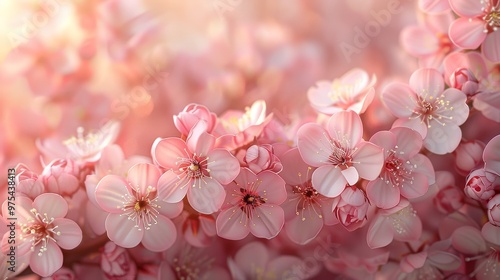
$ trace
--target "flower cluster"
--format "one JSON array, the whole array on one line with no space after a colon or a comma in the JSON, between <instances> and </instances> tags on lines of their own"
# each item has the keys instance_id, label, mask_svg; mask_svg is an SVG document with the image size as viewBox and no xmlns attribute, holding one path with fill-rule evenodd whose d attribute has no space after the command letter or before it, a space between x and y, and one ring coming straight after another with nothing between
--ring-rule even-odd
<instances>
[{"instance_id":1,"label":"flower cluster","mask_svg":"<svg viewBox=\"0 0 500 280\"><path fill-rule=\"evenodd\" d=\"M204 15L205 21L175 32L163 26L180 26L177 12L187 10L185 4L155 4L151 1L102 0L78 3L47 2L33 12L52 18L66 18L78 32L72 33L49 24L38 35L23 41L6 57L7 66L0 67L0 77L8 89L30 91L26 100L22 95L1 97L0 107L8 122L2 124L0 165L9 167L9 178L2 182L0 228L2 253L1 278L24 276L34 279L306 279L500 279L500 53L500 0L418 0L418 23L400 22L400 44L406 54L385 53L398 73L371 54L356 62L359 66L331 72L336 65L328 60L328 38L306 39L317 33L319 3L294 7L309 12L294 24L284 19L252 25L224 16L237 1L214 5L223 20ZM390 28L392 8L369 13L375 18L366 27ZM281 9L255 1L255 11ZM362 30L356 27L354 42L362 40ZM31 104L26 108L13 110L17 104ZM190 45L200 39L201 50ZM303 29L304 34L294 34L294 27ZM161 39L170 43L159 46L154 44ZM404 54L408 63L399 62Z\"/></svg>"}]
</instances>

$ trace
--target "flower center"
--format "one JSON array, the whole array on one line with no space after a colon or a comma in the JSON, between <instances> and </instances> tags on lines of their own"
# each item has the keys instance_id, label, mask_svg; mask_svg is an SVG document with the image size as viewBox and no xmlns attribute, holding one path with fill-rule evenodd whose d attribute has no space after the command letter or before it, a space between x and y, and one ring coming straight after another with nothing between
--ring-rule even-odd
<instances>
[{"instance_id":1,"label":"flower center","mask_svg":"<svg viewBox=\"0 0 500 280\"><path fill-rule=\"evenodd\" d=\"M329 91L328 96L333 102L335 102L342 103L346 105L350 105L352 98L354 94L354 86L349 84L344 84L340 83L337 79L332 84L331 90Z\"/></svg>"},{"instance_id":2,"label":"flower center","mask_svg":"<svg viewBox=\"0 0 500 280\"><path fill-rule=\"evenodd\" d=\"M244 188L240 188L241 198L241 199L239 203L240 209L246 214L248 218L251 218L252 213L254 209L265 203L267 199L264 198L257 193L251 190L248 190Z\"/></svg>"},{"instance_id":3,"label":"flower center","mask_svg":"<svg viewBox=\"0 0 500 280\"><path fill-rule=\"evenodd\" d=\"M416 165L410 165L410 161L406 161L406 167L402 160L396 156L398 153L398 146L393 147L395 148L389 151L387 156L385 162L384 168L380 178L388 185L390 184L394 187L402 187L406 184L413 184L414 177L412 176L413 168L416 168ZM400 154L403 152L399 152Z\"/></svg>"},{"instance_id":4,"label":"flower center","mask_svg":"<svg viewBox=\"0 0 500 280\"><path fill-rule=\"evenodd\" d=\"M26 224L20 224L21 230L20 239L24 241L24 240L28 240L32 244L31 251L33 251L37 245L41 244L38 254L38 256L42 256L42 255L47 249L48 242L51 241L56 242L55 236L59 236L61 233L55 229L59 227L53 225L54 218L49 218L45 212L43 216L34 208L29 211L34 215L34 219L29 219Z\"/></svg>"},{"instance_id":5,"label":"flower center","mask_svg":"<svg viewBox=\"0 0 500 280\"><path fill-rule=\"evenodd\" d=\"M351 161L353 160L352 155L353 151L349 148L347 148L347 145L343 145L334 139L331 144L332 149L328 159L329 162L337 167L339 167L342 169L346 169L351 166L352 166L353 162Z\"/></svg>"},{"instance_id":6,"label":"flower center","mask_svg":"<svg viewBox=\"0 0 500 280\"><path fill-rule=\"evenodd\" d=\"M452 121L453 117L448 115L448 111L452 111L455 107L450 106L450 102L444 99L444 94L437 97L429 96L425 91L421 96L419 95L416 100L412 100L416 106L413 110L413 114L410 118L412 119L419 118L426 124L429 129L432 125L432 122L435 122L445 127L447 121Z\"/></svg>"},{"instance_id":7,"label":"flower center","mask_svg":"<svg viewBox=\"0 0 500 280\"><path fill-rule=\"evenodd\" d=\"M210 177L210 171L208 168L208 157L201 157L194 154L188 158L180 158L176 165L179 165L179 171L183 174L185 178L189 179L188 184L192 180L200 179L204 177ZM195 187L197 183L193 183L192 186ZM182 188L186 185L184 185L180 188Z\"/></svg>"},{"instance_id":8,"label":"flower center","mask_svg":"<svg viewBox=\"0 0 500 280\"><path fill-rule=\"evenodd\" d=\"M492 1L482 1L482 2L485 7L483 7L484 14L482 18L485 22L484 32L489 33L497 31L500 26L500 2L497 2L495 6L494 7L492 2L495 0L490 0Z\"/></svg>"},{"instance_id":9,"label":"flower center","mask_svg":"<svg viewBox=\"0 0 500 280\"><path fill-rule=\"evenodd\" d=\"M161 207L156 203L157 199L157 194L156 189L151 186L148 186L145 194L142 194L139 189L135 191L135 195L126 194L124 197L125 201L121 203L123 204L122 209L124 213L122 215L128 216L128 219L134 221L136 225L134 226L140 230L144 229L149 230L153 224L157 224L157 218L159 214L157 208Z\"/></svg>"}]
</instances>

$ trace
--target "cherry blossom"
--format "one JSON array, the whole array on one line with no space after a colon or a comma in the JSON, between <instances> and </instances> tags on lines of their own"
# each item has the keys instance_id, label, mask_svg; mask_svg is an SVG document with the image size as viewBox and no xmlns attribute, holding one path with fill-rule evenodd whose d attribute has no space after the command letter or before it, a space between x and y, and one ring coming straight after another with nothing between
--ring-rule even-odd
<instances>
[{"instance_id":1,"label":"cherry blossom","mask_svg":"<svg viewBox=\"0 0 500 280\"><path fill-rule=\"evenodd\" d=\"M318 124L308 123L303 125L298 132L298 147L303 160L308 164L314 167L319 167L312 173L312 186L321 194L328 197L336 197L343 191L346 185L353 185L357 183L360 178L371 180L375 179L380 173L383 163L383 156L382 149L372 143L362 140L363 128L360 117L354 111L343 111L332 115L328 121L326 130Z\"/></svg>"},{"instance_id":2,"label":"cherry blossom","mask_svg":"<svg viewBox=\"0 0 500 280\"><path fill-rule=\"evenodd\" d=\"M181 134L187 137L192 129L200 120L204 120L207 124L207 132L211 133L217 123L217 117L214 113L209 111L207 107L197 104L189 104L177 115L173 117L175 127L178 129Z\"/></svg>"},{"instance_id":3,"label":"cherry blossom","mask_svg":"<svg viewBox=\"0 0 500 280\"><path fill-rule=\"evenodd\" d=\"M264 171L256 175L250 170L246 168L242 168L239 175L229 184L226 187L228 193L220 213L217 218L216 222L217 234L221 237L233 240L239 240L245 238L250 232L257 237L270 239L276 236L281 230L284 224L284 211L280 206L286 199L285 181L272 171Z\"/></svg>"},{"instance_id":4,"label":"cherry blossom","mask_svg":"<svg viewBox=\"0 0 500 280\"><path fill-rule=\"evenodd\" d=\"M68 204L60 195L52 193L45 193L40 195L33 200L25 197L20 197L16 198L18 226L16 234L20 243L17 248L17 254L20 256L28 255L30 267L34 272L44 277L49 276L62 267L63 261L63 254L61 249L70 250L79 245L82 240L82 232L79 226L72 220L65 218L68 210ZM9 214L7 200L2 204L2 215L6 218ZM2 243L7 245L7 240L9 233L8 231L3 237Z\"/></svg>"},{"instance_id":5,"label":"cherry blossom","mask_svg":"<svg viewBox=\"0 0 500 280\"><path fill-rule=\"evenodd\" d=\"M398 204L401 196L410 199L417 198L425 194L429 186L435 182L434 169L431 162L426 156L419 154L422 144L422 140L418 132L405 127L397 127L387 131L379 131L371 137L370 142L383 148L385 156L384 166L378 178L369 182L366 188L367 195L371 202L378 207L386 209L392 208Z\"/></svg>"},{"instance_id":6,"label":"cherry blossom","mask_svg":"<svg viewBox=\"0 0 500 280\"><path fill-rule=\"evenodd\" d=\"M152 148L152 154L154 162L167 170L161 177L158 183L161 188L159 195L161 199L168 202L175 203L181 201L186 195L190 204L193 208L201 213L210 214L219 210L225 198L225 191L221 184L229 184L238 174L240 167L238 160L230 153L226 150L221 148L214 148L215 141L215 137L206 132L206 122L200 121L192 130L186 141L179 138L172 138L156 139Z\"/></svg>"},{"instance_id":7,"label":"cherry blossom","mask_svg":"<svg viewBox=\"0 0 500 280\"><path fill-rule=\"evenodd\" d=\"M100 180L95 190L95 198L99 206L108 213L105 223L107 234L111 241L124 248L132 248L141 243L148 249L152 251L162 251L168 248L174 243L177 234L174 225L170 219L179 215L182 210L182 203L167 203L159 199L159 194L164 186L157 184L161 174L159 169L154 165L146 163L138 163L129 169L126 178L115 175L107 175Z\"/></svg>"},{"instance_id":8,"label":"cherry blossom","mask_svg":"<svg viewBox=\"0 0 500 280\"><path fill-rule=\"evenodd\" d=\"M444 89L444 80L441 74L437 70L429 68L423 68L414 72L410 78L409 85L401 83L392 83L385 88L382 93L382 98L388 108L398 119L393 126L403 126L411 128L419 132L424 140L424 147L430 151L437 154L445 154L454 151L460 142L462 134L459 125L463 124L467 118L470 110L466 104L466 97L464 93L456 89L452 88Z\"/></svg>"},{"instance_id":9,"label":"cherry blossom","mask_svg":"<svg viewBox=\"0 0 500 280\"><path fill-rule=\"evenodd\" d=\"M341 77L333 81L333 82L321 81L317 83L316 87L309 89L308 94L308 98L311 105L318 112L330 115L343 110L351 110L359 114L363 114L374 98L375 92L373 87L376 82L376 78L373 74L372 78L363 69L352 69Z\"/></svg>"}]
</instances>

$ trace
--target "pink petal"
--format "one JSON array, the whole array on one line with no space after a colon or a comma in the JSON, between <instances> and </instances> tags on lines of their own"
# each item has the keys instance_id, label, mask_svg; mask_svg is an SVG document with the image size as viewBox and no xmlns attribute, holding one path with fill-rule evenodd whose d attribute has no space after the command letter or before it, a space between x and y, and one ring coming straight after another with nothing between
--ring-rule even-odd
<instances>
[{"instance_id":1,"label":"pink petal","mask_svg":"<svg viewBox=\"0 0 500 280\"><path fill-rule=\"evenodd\" d=\"M62 249L69 250L73 249L81 243L82 239L82 231L78 225L73 221L68 219L60 218L54 220L53 224L57 227L56 231L60 232L60 235L55 236L57 243Z\"/></svg>"},{"instance_id":2,"label":"pink petal","mask_svg":"<svg viewBox=\"0 0 500 280\"><path fill-rule=\"evenodd\" d=\"M282 255L271 260L267 265L267 270L276 273L276 275L280 275L284 278L281 279L292 279L296 268L303 267L307 264L298 257L286 255ZM304 279L310 279L309 277Z\"/></svg>"},{"instance_id":3,"label":"pink petal","mask_svg":"<svg viewBox=\"0 0 500 280\"><path fill-rule=\"evenodd\" d=\"M406 164L411 165L413 165L413 172L423 174L427 177L427 181L429 186L435 183L435 173L434 168L430 160L425 156L421 154L416 154L413 158L409 160L411 162Z\"/></svg>"},{"instance_id":4,"label":"pink petal","mask_svg":"<svg viewBox=\"0 0 500 280\"><path fill-rule=\"evenodd\" d=\"M483 159L485 163L485 170L487 170L500 176L500 135L497 135L487 143L483 152Z\"/></svg>"},{"instance_id":5,"label":"pink petal","mask_svg":"<svg viewBox=\"0 0 500 280\"><path fill-rule=\"evenodd\" d=\"M467 68L479 79L485 79L488 75L488 71L483 57L477 52L470 52L466 53L460 52L455 52L450 54L444 59L443 64L445 71L445 77L449 78L457 69L462 68Z\"/></svg>"},{"instance_id":6,"label":"pink petal","mask_svg":"<svg viewBox=\"0 0 500 280\"><path fill-rule=\"evenodd\" d=\"M451 241L454 248L460 252L464 254L476 256L486 251L487 249L486 243L479 230L477 228L470 226L464 226L459 228L454 231L451 237Z\"/></svg>"},{"instance_id":7,"label":"pink petal","mask_svg":"<svg viewBox=\"0 0 500 280\"><path fill-rule=\"evenodd\" d=\"M428 257L428 262L439 269L448 271L452 271L457 269L460 267L461 263L461 259L457 256L455 254L443 251L436 251L432 252L429 252Z\"/></svg>"},{"instance_id":8,"label":"pink petal","mask_svg":"<svg viewBox=\"0 0 500 280\"><path fill-rule=\"evenodd\" d=\"M397 144L396 140L397 140L393 132L389 131L378 131L370 138L369 142L370 142L378 146L383 149L386 153L394 148Z\"/></svg>"},{"instance_id":9,"label":"pink petal","mask_svg":"<svg viewBox=\"0 0 500 280\"><path fill-rule=\"evenodd\" d=\"M265 238L270 239L278 235L282 228L284 224L284 212L282 208L278 206L265 203L259 206L260 207L255 208L255 212L251 221L249 225L251 233L255 236L261 238Z\"/></svg>"},{"instance_id":10,"label":"pink petal","mask_svg":"<svg viewBox=\"0 0 500 280\"><path fill-rule=\"evenodd\" d=\"M358 172L355 167L351 166L351 167L346 168L348 169L341 170L342 175L345 179L346 180L348 185L354 185L358 182L359 178L359 176Z\"/></svg>"},{"instance_id":11,"label":"pink petal","mask_svg":"<svg viewBox=\"0 0 500 280\"><path fill-rule=\"evenodd\" d=\"M126 248L132 248L138 245L141 241L143 237L144 233L144 229L139 230L139 228L135 227L135 221L129 220L127 215L114 214L112 213L108 215L106 220L105 225L109 239L115 243L119 246Z\"/></svg>"},{"instance_id":12,"label":"pink petal","mask_svg":"<svg viewBox=\"0 0 500 280\"><path fill-rule=\"evenodd\" d=\"M367 188L367 193L368 199L378 207L380 208L387 209L391 208L395 206L399 203L400 197L400 192L399 188L392 185L393 184L387 184L383 179L378 179L368 183Z\"/></svg>"},{"instance_id":13,"label":"pink petal","mask_svg":"<svg viewBox=\"0 0 500 280\"><path fill-rule=\"evenodd\" d=\"M180 158L186 158L190 156L190 154L185 154L188 148L185 142L179 138L170 138L163 138L165 139L157 138L152 145L152 153L153 161L159 165L167 169L172 169L177 170L178 168L177 164Z\"/></svg>"},{"instance_id":14,"label":"pink petal","mask_svg":"<svg viewBox=\"0 0 500 280\"><path fill-rule=\"evenodd\" d=\"M256 273L255 268L266 268L270 260L269 251L261 242L254 241L243 246L239 249L235 256L235 261L239 268L247 275L252 275ZM260 256L257 258L254 256Z\"/></svg>"},{"instance_id":15,"label":"pink petal","mask_svg":"<svg viewBox=\"0 0 500 280\"><path fill-rule=\"evenodd\" d=\"M161 201L156 201L156 204L160 207L157 209L160 213L160 214L168 218L172 219L178 216L179 216L183 209L183 203L182 201L175 203L170 203L163 201L159 200Z\"/></svg>"},{"instance_id":16,"label":"pink petal","mask_svg":"<svg viewBox=\"0 0 500 280\"><path fill-rule=\"evenodd\" d=\"M416 98L415 94L409 86L405 84L401 83L390 83L382 92L382 99L387 108L398 118L404 118L409 117L413 114L413 110L416 106L413 100L417 99Z\"/></svg>"},{"instance_id":17,"label":"pink petal","mask_svg":"<svg viewBox=\"0 0 500 280\"><path fill-rule=\"evenodd\" d=\"M331 116L327 124L327 129L329 134L331 138L338 140L342 145L346 147L353 148L361 141L363 134L363 125L360 118L358 114L354 112L349 110L350 111L342 111L335 114Z\"/></svg>"},{"instance_id":18,"label":"pink petal","mask_svg":"<svg viewBox=\"0 0 500 280\"><path fill-rule=\"evenodd\" d=\"M427 192L429 184L428 183L427 176L423 174L419 173L413 173L411 182L406 182L400 187L401 191L401 195L409 199L417 198L422 196Z\"/></svg>"},{"instance_id":19,"label":"pink petal","mask_svg":"<svg viewBox=\"0 0 500 280\"><path fill-rule=\"evenodd\" d=\"M415 71L411 76L409 81L409 85L414 91L418 95L428 98L435 97L439 95L443 92L444 88L444 80L441 73L436 70L432 68L422 68Z\"/></svg>"},{"instance_id":20,"label":"pink petal","mask_svg":"<svg viewBox=\"0 0 500 280\"><path fill-rule=\"evenodd\" d=\"M336 197L340 195L345 188L347 182L341 172L339 168L336 168L330 165L331 166L322 166L315 170L312 176L312 183L314 188L321 194L328 197Z\"/></svg>"},{"instance_id":21,"label":"pink petal","mask_svg":"<svg viewBox=\"0 0 500 280\"><path fill-rule=\"evenodd\" d=\"M431 14L437 14L445 12L449 10L450 6L447 0L419 0L418 5L419 3L419 8L426 13Z\"/></svg>"},{"instance_id":22,"label":"pink petal","mask_svg":"<svg viewBox=\"0 0 500 280\"><path fill-rule=\"evenodd\" d=\"M440 121L445 121L459 125L463 124L467 119L469 115L469 108L466 103L467 98L465 94L461 91L453 88L448 88L443 93L444 99L449 102L448 106L453 108L453 110L449 110L442 112L443 111L438 111L440 114L452 117L452 120L445 120L444 118Z\"/></svg>"},{"instance_id":23,"label":"pink petal","mask_svg":"<svg viewBox=\"0 0 500 280\"><path fill-rule=\"evenodd\" d=\"M484 28L484 21L476 18L459 18L453 22L450 26L449 32L449 36L452 42L457 46L464 49L474 49L478 48L485 39L487 34L483 32Z\"/></svg>"},{"instance_id":24,"label":"pink petal","mask_svg":"<svg viewBox=\"0 0 500 280\"><path fill-rule=\"evenodd\" d=\"M158 195L159 199L163 200L170 203L176 203L182 200L187 194L188 188L192 187L192 181L186 177L182 179L176 174L171 170L169 170L160 177L158 181Z\"/></svg>"},{"instance_id":25,"label":"pink petal","mask_svg":"<svg viewBox=\"0 0 500 280\"><path fill-rule=\"evenodd\" d=\"M33 272L43 277L48 277L54 273L62 267L63 261L63 255L60 248L53 242L47 242L47 250L40 256L36 253L31 254L30 261L30 267ZM39 251L41 244L40 244L35 247L35 252Z\"/></svg>"},{"instance_id":26,"label":"pink petal","mask_svg":"<svg viewBox=\"0 0 500 280\"><path fill-rule=\"evenodd\" d=\"M222 184L227 184L234 180L239 173L240 169L240 165L239 162L231 153L224 149L215 149L208 153L207 158L208 162L207 167L210 171L210 175L216 180Z\"/></svg>"},{"instance_id":27,"label":"pink petal","mask_svg":"<svg viewBox=\"0 0 500 280\"><path fill-rule=\"evenodd\" d=\"M424 251L419 253L407 255L408 256L403 257L400 263L400 267L403 272L408 273L412 272L416 269L421 268L424 264L427 258L427 252Z\"/></svg>"},{"instance_id":28,"label":"pink petal","mask_svg":"<svg viewBox=\"0 0 500 280\"><path fill-rule=\"evenodd\" d=\"M100 207L106 211L112 213L121 213L123 212L122 208L124 200L123 195L129 193L129 189L127 187L128 183L120 177L115 175L107 175L99 182L96 188L95 195L96 193L96 200Z\"/></svg>"},{"instance_id":29,"label":"pink petal","mask_svg":"<svg viewBox=\"0 0 500 280\"><path fill-rule=\"evenodd\" d=\"M449 3L453 11L459 15L463 17L476 17L484 13L482 10L483 6L480 1L458 0L449 0Z\"/></svg>"},{"instance_id":30,"label":"pink petal","mask_svg":"<svg viewBox=\"0 0 500 280\"><path fill-rule=\"evenodd\" d=\"M240 240L246 237L250 233L249 226L251 225L247 225L247 218L245 214L237 206L228 209L221 212L217 218L216 223L216 227L218 236L226 239L233 240Z\"/></svg>"},{"instance_id":31,"label":"pink petal","mask_svg":"<svg viewBox=\"0 0 500 280\"><path fill-rule=\"evenodd\" d=\"M189 186L187 195L188 201L193 208L197 211L204 214L211 214L218 211L221 207L224 201L226 194L224 188L216 180L206 177L207 178L199 179L195 180L194 186Z\"/></svg>"},{"instance_id":32,"label":"pink petal","mask_svg":"<svg viewBox=\"0 0 500 280\"><path fill-rule=\"evenodd\" d=\"M307 168L309 167L302 159L299 152L298 148L293 148L285 153L280 159L283 165L283 169L280 175L285 181L288 185L297 185L302 184L307 181L311 179L312 175L312 169Z\"/></svg>"},{"instance_id":33,"label":"pink petal","mask_svg":"<svg viewBox=\"0 0 500 280\"><path fill-rule=\"evenodd\" d=\"M372 222L368 228L367 237L367 242L368 246L372 249L380 248L386 246L392 242L394 235L392 227L389 220L381 216L377 216Z\"/></svg>"},{"instance_id":34,"label":"pink petal","mask_svg":"<svg viewBox=\"0 0 500 280\"><path fill-rule=\"evenodd\" d=\"M424 147L433 153L440 155L453 152L457 147L460 142L462 135L461 129L455 125L447 125L443 126L439 125L434 125L427 129L429 130L427 136L424 140Z\"/></svg>"},{"instance_id":35,"label":"pink petal","mask_svg":"<svg viewBox=\"0 0 500 280\"><path fill-rule=\"evenodd\" d=\"M285 201L287 197L284 180L280 176L275 173L271 171L263 171L257 175L258 179L256 191L267 199L266 202L267 203L279 205Z\"/></svg>"},{"instance_id":36,"label":"pink petal","mask_svg":"<svg viewBox=\"0 0 500 280\"><path fill-rule=\"evenodd\" d=\"M422 225L421 221L419 217L410 212L411 208L409 209L403 209L401 213L394 214L391 216L394 229L394 239L400 241L415 241L419 239L422 233Z\"/></svg>"},{"instance_id":37,"label":"pink petal","mask_svg":"<svg viewBox=\"0 0 500 280\"><path fill-rule=\"evenodd\" d=\"M101 235L105 233L106 232L105 225L105 221L109 213L107 212L102 211L100 207L95 205L89 201L88 201L85 208L86 212L86 217L93 217L91 218L87 218L87 220L93 232L97 235Z\"/></svg>"},{"instance_id":38,"label":"pink petal","mask_svg":"<svg viewBox=\"0 0 500 280\"><path fill-rule=\"evenodd\" d=\"M298 148L301 155L304 161L311 166L318 167L328 163L328 159L331 153L331 140L328 135L325 129L320 126L316 124L311 123L307 123L300 127L297 133L298 137Z\"/></svg>"},{"instance_id":39,"label":"pink petal","mask_svg":"<svg viewBox=\"0 0 500 280\"><path fill-rule=\"evenodd\" d=\"M352 155L353 159L353 165L356 169L360 177L369 180L373 180L378 177L381 171L382 167L384 163L384 155L383 150L379 147L369 142L362 142L357 148L356 152Z\"/></svg>"},{"instance_id":40,"label":"pink petal","mask_svg":"<svg viewBox=\"0 0 500 280\"><path fill-rule=\"evenodd\" d=\"M169 219L161 215L157 217L157 224L151 226L149 230L144 230L144 236L142 239L142 243L146 249L155 252L160 252L166 250L172 246L176 239L177 235L176 227L173 222Z\"/></svg>"},{"instance_id":41,"label":"pink petal","mask_svg":"<svg viewBox=\"0 0 500 280\"><path fill-rule=\"evenodd\" d=\"M159 179L161 174L159 169L155 165L146 163L138 163L129 169L127 176L127 180L129 181L131 187L143 194L147 193L147 188L151 186L156 188Z\"/></svg>"},{"instance_id":42,"label":"pink petal","mask_svg":"<svg viewBox=\"0 0 500 280\"><path fill-rule=\"evenodd\" d=\"M485 57L489 60L494 63L499 63L500 61L500 32L496 31L496 32L489 33L486 37L482 45L482 52Z\"/></svg>"},{"instance_id":43,"label":"pink petal","mask_svg":"<svg viewBox=\"0 0 500 280\"><path fill-rule=\"evenodd\" d=\"M404 29L401 33L401 42L404 49L409 53L414 56L425 56L430 55L436 53L439 49L439 42L437 36L428 29L421 26L412 26Z\"/></svg>"},{"instance_id":44,"label":"pink petal","mask_svg":"<svg viewBox=\"0 0 500 280\"><path fill-rule=\"evenodd\" d=\"M294 210L293 213L293 218L285 223L284 228L289 238L295 243L303 245L308 243L316 237L323 227L323 219L314 211L313 206L309 206L303 210L298 212L300 215L296 215ZM295 202L293 205L297 204Z\"/></svg>"},{"instance_id":45,"label":"pink petal","mask_svg":"<svg viewBox=\"0 0 500 280\"><path fill-rule=\"evenodd\" d=\"M412 129L418 132L423 140L427 135L428 129L426 124L419 118L407 118L405 119L398 119L393 123L392 128L392 129L398 127L404 127Z\"/></svg>"},{"instance_id":46,"label":"pink petal","mask_svg":"<svg viewBox=\"0 0 500 280\"><path fill-rule=\"evenodd\" d=\"M481 233L485 240L492 243L496 245L500 245L500 227L495 226L488 222L484 224L482 228Z\"/></svg>"},{"instance_id":47,"label":"pink petal","mask_svg":"<svg viewBox=\"0 0 500 280\"><path fill-rule=\"evenodd\" d=\"M391 131L397 139L398 153L398 157L405 159L411 158L419 152L423 144L423 141L419 133L411 129L403 127L398 127L391 129Z\"/></svg>"},{"instance_id":48,"label":"pink petal","mask_svg":"<svg viewBox=\"0 0 500 280\"><path fill-rule=\"evenodd\" d=\"M479 111L487 118L496 122L500 122L500 92L485 92L477 94L474 100L473 107Z\"/></svg>"},{"instance_id":49,"label":"pink petal","mask_svg":"<svg viewBox=\"0 0 500 280\"><path fill-rule=\"evenodd\" d=\"M189 135L186 140L186 143L190 151L194 152L199 156L206 156L213 148L215 144L215 137L207 132L207 122L201 119L191 130Z\"/></svg>"},{"instance_id":50,"label":"pink petal","mask_svg":"<svg viewBox=\"0 0 500 280\"><path fill-rule=\"evenodd\" d=\"M346 189L342 192L341 197L343 201L344 202L350 205L357 207L359 207L365 204L366 199L365 198L365 193L359 190L358 188L354 187L346 187Z\"/></svg>"},{"instance_id":51,"label":"pink petal","mask_svg":"<svg viewBox=\"0 0 500 280\"><path fill-rule=\"evenodd\" d=\"M40 213L43 215L46 213L49 218L60 218L65 217L68 211L68 204L64 198L58 194L50 193L44 193L34 199L33 206Z\"/></svg>"}]
</instances>

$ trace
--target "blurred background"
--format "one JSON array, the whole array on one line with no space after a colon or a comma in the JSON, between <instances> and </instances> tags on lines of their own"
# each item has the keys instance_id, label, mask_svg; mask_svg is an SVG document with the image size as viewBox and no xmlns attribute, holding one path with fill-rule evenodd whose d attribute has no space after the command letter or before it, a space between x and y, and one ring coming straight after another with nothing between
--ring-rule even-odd
<instances>
[{"instance_id":1,"label":"blurred background","mask_svg":"<svg viewBox=\"0 0 500 280\"><path fill-rule=\"evenodd\" d=\"M154 138L178 135L171 118L191 102L203 104L218 115L229 109L242 110L260 98L267 102L267 113L273 112L276 119L286 124L312 112L307 100L307 90L321 80L333 80L354 67L359 67L377 76L377 96L385 84L394 80L406 81L418 62L402 50L399 43L399 33L403 27L417 22L417 2L408 0L186 0L0 0L0 115L0 163L1 171L22 162L35 171L41 171L40 155L36 144L47 139L65 140L76 134L78 126L87 131L97 131L107 120L116 119L122 123L117 141L128 155L149 155ZM368 132L387 127L391 117L376 98L363 118Z\"/></svg>"}]
</instances>

